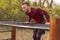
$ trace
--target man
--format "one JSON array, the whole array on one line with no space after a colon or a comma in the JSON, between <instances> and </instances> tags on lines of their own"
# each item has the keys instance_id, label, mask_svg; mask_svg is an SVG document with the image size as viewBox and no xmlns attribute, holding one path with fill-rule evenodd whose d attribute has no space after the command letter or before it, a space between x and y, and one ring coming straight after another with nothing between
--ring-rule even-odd
<instances>
[{"instance_id":1,"label":"man","mask_svg":"<svg viewBox=\"0 0 60 40\"><path fill-rule=\"evenodd\" d=\"M34 19L35 23L38 24L45 24L46 23L45 19L43 15L45 15L46 18L49 23L50 16L49 18L49 16L48 12L47 12L40 8L31 8L29 3L27 2L23 2L22 4L22 8L26 15L28 15L29 19L26 23L28 23L32 20L30 19ZM40 29L41 30L35 29L34 28L33 39L36 40L41 40L41 35L45 33L45 31Z\"/></svg>"}]
</instances>

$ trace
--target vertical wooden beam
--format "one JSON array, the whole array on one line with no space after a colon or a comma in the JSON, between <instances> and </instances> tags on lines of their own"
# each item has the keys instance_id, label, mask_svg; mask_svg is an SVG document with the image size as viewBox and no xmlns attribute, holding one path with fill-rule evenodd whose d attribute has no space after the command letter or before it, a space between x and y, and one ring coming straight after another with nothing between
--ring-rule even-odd
<instances>
[{"instance_id":1,"label":"vertical wooden beam","mask_svg":"<svg viewBox=\"0 0 60 40\"><path fill-rule=\"evenodd\" d=\"M12 30L11 35L11 40L16 40L16 27L11 27L11 32ZM16 20L17 19L13 18L11 20L12 24L14 22L16 22Z\"/></svg>"},{"instance_id":2,"label":"vertical wooden beam","mask_svg":"<svg viewBox=\"0 0 60 40\"><path fill-rule=\"evenodd\" d=\"M50 19L50 40L60 40L60 19Z\"/></svg>"},{"instance_id":3,"label":"vertical wooden beam","mask_svg":"<svg viewBox=\"0 0 60 40\"><path fill-rule=\"evenodd\" d=\"M16 40L16 28L15 27L11 27L12 29L11 38L12 40Z\"/></svg>"}]
</instances>

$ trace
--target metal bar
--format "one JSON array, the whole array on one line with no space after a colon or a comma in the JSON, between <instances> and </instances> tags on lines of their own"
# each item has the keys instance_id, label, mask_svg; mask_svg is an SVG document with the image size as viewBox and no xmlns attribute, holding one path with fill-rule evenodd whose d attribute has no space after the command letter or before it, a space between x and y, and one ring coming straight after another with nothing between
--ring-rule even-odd
<instances>
[{"instance_id":1,"label":"metal bar","mask_svg":"<svg viewBox=\"0 0 60 40\"><path fill-rule=\"evenodd\" d=\"M11 22L13 23L9 22L0 22L0 25L7 26L12 28L11 31L12 32L11 35L11 40L16 40L16 27L21 28L30 28L33 29L31 28L36 29L45 29L49 30L49 26L48 28L49 25L41 24L29 24L23 23Z\"/></svg>"},{"instance_id":2,"label":"metal bar","mask_svg":"<svg viewBox=\"0 0 60 40\"><path fill-rule=\"evenodd\" d=\"M0 32L12 32L9 30L0 30Z\"/></svg>"},{"instance_id":3,"label":"metal bar","mask_svg":"<svg viewBox=\"0 0 60 40\"><path fill-rule=\"evenodd\" d=\"M45 30L50 30L50 24L32 24L22 23L12 22L14 23L8 22L9 23L5 22L1 22L3 23L0 23L0 25L9 26L13 26L17 28L17 27L20 28L25 28L36 29L45 29L43 30L47 29Z\"/></svg>"}]
</instances>

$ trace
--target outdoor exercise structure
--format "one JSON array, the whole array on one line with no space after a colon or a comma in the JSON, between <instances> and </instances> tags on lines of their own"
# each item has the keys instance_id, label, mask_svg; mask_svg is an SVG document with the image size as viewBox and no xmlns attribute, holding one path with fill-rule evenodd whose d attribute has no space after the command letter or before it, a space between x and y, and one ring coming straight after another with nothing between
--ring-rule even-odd
<instances>
[{"instance_id":1,"label":"outdoor exercise structure","mask_svg":"<svg viewBox=\"0 0 60 40\"><path fill-rule=\"evenodd\" d=\"M32 24L21 22L0 22L1 27L2 26L11 27L12 28L11 31L12 32L11 35L11 40L16 40L16 28L21 28L34 29L42 29L48 31L46 30L50 31L50 40L60 40L60 20L55 20L53 21L51 20L50 24ZM58 22L57 23L57 21L58 21Z\"/></svg>"},{"instance_id":2,"label":"outdoor exercise structure","mask_svg":"<svg viewBox=\"0 0 60 40\"><path fill-rule=\"evenodd\" d=\"M2 26L11 27L11 33L12 31L11 36L11 40L16 40L16 28L21 28L34 29L38 29L49 30L50 28L49 29L49 24L32 24L21 22L0 22L1 27Z\"/></svg>"}]
</instances>

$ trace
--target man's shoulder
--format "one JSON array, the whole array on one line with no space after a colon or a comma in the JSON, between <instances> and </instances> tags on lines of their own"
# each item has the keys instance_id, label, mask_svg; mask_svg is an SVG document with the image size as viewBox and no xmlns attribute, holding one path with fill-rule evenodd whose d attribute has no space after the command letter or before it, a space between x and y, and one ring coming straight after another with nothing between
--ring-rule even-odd
<instances>
[{"instance_id":1,"label":"man's shoulder","mask_svg":"<svg viewBox=\"0 0 60 40\"><path fill-rule=\"evenodd\" d=\"M34 12L38 12L45 11L44 9L39 7L34 7L36 8L32 8Z\"/></svg>"},{"instance_id":2,"label":"man's shoulder","mask_svg":"<svg viewBox=\"0 0 60 40\"><path fill-rule=\"evenodd\" d=\"M35 10L44 11L44 9L39 7L34 8Z\"/></svg>"},{"instance_id":3,"label":"man's shoulder","mask_svg":"<svg viewBox=\"0 0 60 40\"><path fill-rule=\"evenodd\" d=\"M40 7L39 7L35 7L35 9L44 9Z\"/></svg>"}]
</instances>

